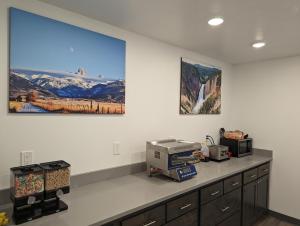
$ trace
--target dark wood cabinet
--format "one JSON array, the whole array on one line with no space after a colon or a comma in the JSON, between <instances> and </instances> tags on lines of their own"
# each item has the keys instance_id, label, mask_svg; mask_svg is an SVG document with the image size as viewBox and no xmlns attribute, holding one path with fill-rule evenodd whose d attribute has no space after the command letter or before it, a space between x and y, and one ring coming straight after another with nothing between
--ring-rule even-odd
<instances>
[{"instance_id":1,"label":"dark wood cabinet","mask_svg":"<svg viewBox=\"0 0 300 226\"><path fill-rule=\"evenodd\" d=\"M269 185L269 176L267 175L263 177L258 179L257 184L257 189L256 208L256 213L257 217L259 217L263 215L267 210L268 206Z\"/></svg>"},{"instance_id":2,"label":"dark wood cabinet","mask_svg":"<svg viewBox=\"0 0 300 226\"><path fill-rule=\"evenodd\" d=\"M245 185L244 184L243 193L243 226L251 226L255 220L256 212L256 206L255 208L256 202L256 198L257 182L255 181Z\"/></svg>"},{"instance_id":3,"label":"dark wood cabinet","mask_svg":"<svg viewBox=\"0 0 300 226\"><path fill-rule=\"evenodd\" d=\"M269 184L269 172L270 164L268 163L252 170L251 173L252 175L257 170L257 179L243 186L243 191L242 218L243 226L250 226L254 224L260 216L261 216L266 212L268 208ZM247 178L246 181L249 181L250 172L246 175L244 172L244 183L245 181L245 177Z\"/></svg>"},{"instance_id":4,"label":"dark wood cabinet","mask_svg":"<svg viewBox=\"0 0 300 226\"><path fill-rule=\"evenodd\" d=\"M268 208L269 184L270 163L268 163L229 177L195 190L163 202L147 209L118 220L104 226L252 226L260 216L264 214Z\"/></svg>"}]
</instances>

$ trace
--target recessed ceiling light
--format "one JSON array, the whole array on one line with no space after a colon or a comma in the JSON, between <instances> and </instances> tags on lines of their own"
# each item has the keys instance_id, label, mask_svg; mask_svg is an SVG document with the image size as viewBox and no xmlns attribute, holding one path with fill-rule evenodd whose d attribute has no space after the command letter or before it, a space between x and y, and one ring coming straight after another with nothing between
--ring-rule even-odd
<instances>
[{"instance_id":1,"label":"recessed ceiling light","mask_svg":"<svg viewBox=\"0 0 300 226\"><path fill-rule=\"evenodd\" d=\"M266 44L265 42L259 41L261 42L256 42L253 44L252 45L253 48L258 48L256 49L264 47Z\"/></svg>"},{"instance_id":2,"label":"recessed ceiling light","mask_svg":"<svg viewBox=\"0 0 300 226\"><path fill-rule=\"evenodd\" d=\"M224 20L224 19L220 17L216 17L211 19L208 21L209 26L210 25L211 26L218 26L222 24L223 24Z\"/></svg>"}]
</instances>

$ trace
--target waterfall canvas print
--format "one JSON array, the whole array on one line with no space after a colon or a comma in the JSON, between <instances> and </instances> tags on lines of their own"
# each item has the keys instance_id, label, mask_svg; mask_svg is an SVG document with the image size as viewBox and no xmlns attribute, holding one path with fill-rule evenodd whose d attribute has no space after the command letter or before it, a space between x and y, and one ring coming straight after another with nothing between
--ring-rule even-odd
<instances>
[{"instance_id":1,"label":"waterfall canvas print","mask_svg":"<svg viewBox=\"0 0 300 226\"><path fill-rule=\"evenodd\" d=\"M221 82L222 70L219 68L198 63L188 59L182 57L181 62L181 74L180 97L180 114L221 114Z\"/></svg>"},{"instance_id":2,"label":"waterfall canvas print","mask_svg":"<svg viewBox=\"0 0 300 226\"><path fill-rule=\"evenodd\" d=\"M91 114L125 114L125 54L126 42L122 40L111 37L61 22L14 8L10 8L10 57L9 80L9 112L14 113L63 113L68 114L72 113Z\"/></svg>"}]
</instances>

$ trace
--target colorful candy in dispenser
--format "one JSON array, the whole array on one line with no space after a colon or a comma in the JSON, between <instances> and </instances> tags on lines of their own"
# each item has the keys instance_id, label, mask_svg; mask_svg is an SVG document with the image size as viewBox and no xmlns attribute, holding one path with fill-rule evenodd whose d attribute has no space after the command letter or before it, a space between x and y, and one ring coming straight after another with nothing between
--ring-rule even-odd
<instances>
[{"instance_id":1,"label":"colorful candy in dispenser","mask_svg":"<svg viewBox=\"0 0 300 226\"><path fill-rule=\"evenodd\" d=\"M18 206L30 204L34 203L37 200L43 200L44 184L44 173L42 168L38 165L27 165L29 166L24 166L11 168L11 198L14 203Z\"/></svg>"},{"instance_id":2,"label":"colorful candy in dispenser","mask_svg":"<svg viewBox=\"0 0 300 226\"><path fill-rule=\"evenodd\" d=\"M20 197L27 196L32 194L39 193L44 191L44 176L40 174L36 174L30 173L31 174L20 176L15 178L15 197Z\"/></svg>"},{"instance_id":3,"label":"colorful candy in dispenser","mask_svg":"<svg viewBox=\"0 0 300 226\"><path fill-rule=\"evenodd\" d=\"M58 191L62 192L64 194L69 193L70 189L70 166L71 165L66 162L61 160L62 161L58 161L39 164L44 169L45 177L45 195L46 199L52 198L56 197L58 193L56 192Z\"/></svg>"},{"instance_id":4,"label":"colorful candy in dispenser","mask_svg":"<svg viewBox=\"0 0 300 226\"><path fill-rule=\"evenodd\" d=\"M23 166L11 168L11 186L10 190L11 196L14 206L14 210L13 217L15 224L19 224L36 219L42 216L42 203L44 199L44 172L42 168L38 165L30 165L26 166Z\"/></svg>"}]
</instances>

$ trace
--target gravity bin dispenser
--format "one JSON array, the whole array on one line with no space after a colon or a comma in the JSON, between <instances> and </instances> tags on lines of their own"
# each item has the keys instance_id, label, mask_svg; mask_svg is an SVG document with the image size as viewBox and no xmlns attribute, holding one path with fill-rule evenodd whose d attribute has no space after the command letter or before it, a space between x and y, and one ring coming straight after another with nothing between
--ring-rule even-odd
<instances>
[{"instance_id":1,"label":"gravity bin dispenser","mask_svg":"<svg viewBox=\"0 0 300 226\"><path fill-rule=\"evenodd\" d=\"M60 160L62 161L49 162L40 164L44 171L45 179L45 190L44 194L45 194L43 205L43 215L47 215L63 211L68 209L68 206L61 200L61 196L70 192L70 166L67 162Z\"/></svg>"},{"instance_id":2,"label":"gravity bin dispenser","mask_svg":"<svg viewBox=\"0 0 300 226\"><path fill-rule=\"evenodd\" d=\"M44 197L44 172L42 168L38 165L30 165L26 166L16 167L10 169L11 173L10 186L10 196L14 206L14 211L13 218L16 224L20 224L37 218L42 217L42 208Z\"/></svg>"}]
</instances>

